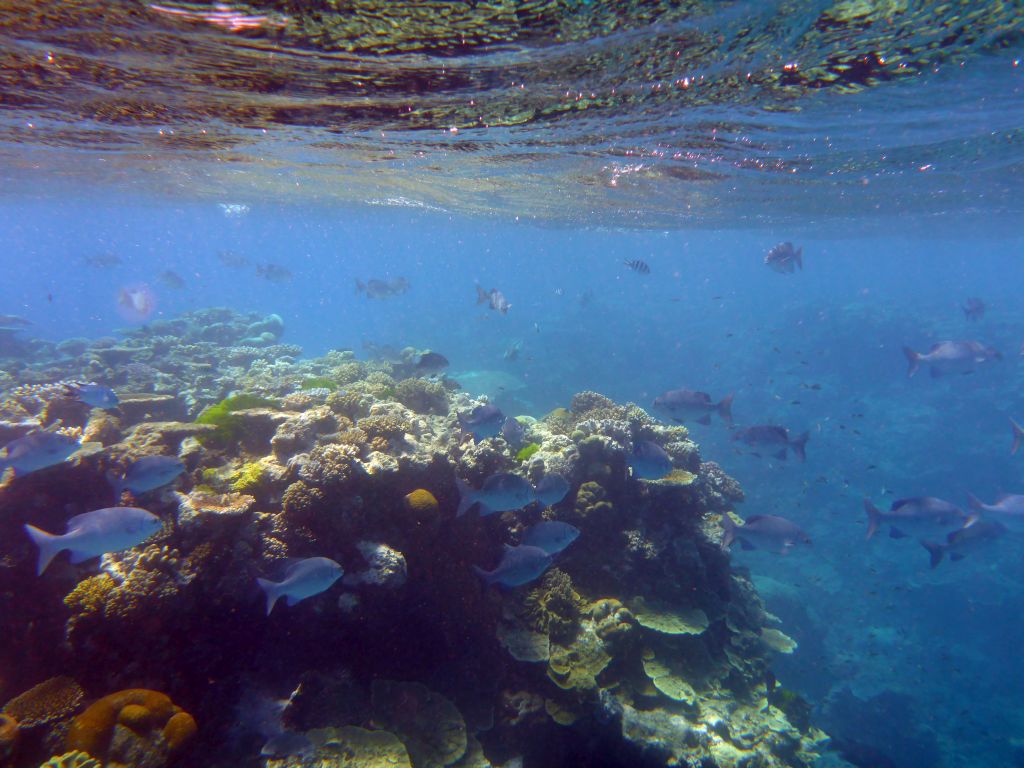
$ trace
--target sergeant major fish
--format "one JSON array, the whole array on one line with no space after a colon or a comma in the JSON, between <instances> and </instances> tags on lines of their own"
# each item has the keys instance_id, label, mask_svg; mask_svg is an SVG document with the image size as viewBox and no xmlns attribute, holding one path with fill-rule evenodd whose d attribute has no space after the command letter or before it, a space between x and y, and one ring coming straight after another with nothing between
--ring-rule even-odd
<instances>
[{"instance_id":1,"label":"sergeant major fish","mask_svg":"<svg viewBox=\"0 0 1024 768\"><path fill-rule=\"evenodd\" d=\"M507 587L515 587L530 583L542 575L553 562L553 556L539 547L527 545L511 546L505 545L501 560L494 570L489 571L473 566L475 572L489 584L496 584Z\"/></svg>"},{"instance_id":2,"label":"sergeant major fish","mask_svg":"<svg viewBox=\"0 0 1024 768\"><path fill-rule=\"evenodd\" d=\"M23 527L39 550L37 574L42 574L52 560L60 551L69 550L71 554L71 562L77 564L94 557L135 547L149 538L162 528L162 522L158 517L143 509L117 506L93 511L75 516L67 521L65 535L52 534L28 524Z\"/></svg>"},{"instance_id":3,"label":"sergeant major fish","mask_svg":"<svg viewBox=\"0 0 1024 768\"><path fill-rule=\"evenodd\" d=\"M908 378L913 377L923 363L928 365L930 374L933 378L952 373L970 374L979 366L994 360L1002 360L1002 353L977 341L969 340L958 341L950 340L936 343L925 353L919 353L905 346L903 350L908 362Z\"/></svg>"},{"instance_id":4,"label":"sergeant major fish","mask_svg":"<svg viewBox=\"0 0 1024 768\"><path fill-rule=\"evenodd\" d=\"M653 402L653 408L657 413L666 415L673 421L681 422L688 419L692 419L704 425L710 424L710 412L716 412L728 425L732 426L732 419L731 408L733 400L733 394L726 395L719 403L714 403L708 393L684 388L674 389L657 396Z\"/></svg>"},{"instance_id":5,"label":"sergeant major fish","mask_svg":"<svg viewBox=\"0 0 1024 768\"><path fill-rule=\"evenodd\" d=\"M747 550L761 548L785 555L794 547L801 544L810 545L812 540L798 525L783 517L771 515L753 515L747 518L742 526L738 526L728 513L724 513L721 521L724 532L722 546L729 547L735 540L739 541L743 549Z\"/></svg>"},{"instance_id":6,"label":"sergeant major fish","mask_svg":"<svg viewBox=\"0 0 1024 768\"><path fill-rule=\"evenodd\" d=\"M475 503L480 505L479 515L484 516L497 512L504 512L520 509L534 501L534 489L526 479L521 476L509 473L496 473L487 478L480 490L475 490L456 476L456 484L460 494L460 500L457 511L457 516L463 516Z\"/></svg>"},{"instance_id":7,"label":"sergeant major fish","mask_svg":"<svg viewBox=\"0 0 1024 768\"><path fill-rule=\"evenodd\" d=\"M753 448L778 449L773 455L778 459L783 460L787 459L787 449L792 451L803 462L806 458L805 447L809 437L809 432L804 432L795 438L791 437L788 429L784 427L775 425L757 425L738 430L732 434L732 440L740 441Z\"/></svg>"},{"instance_id":8,"label":"sergeant major fish","mask_svg":"<svg viewBox=\"0 0 1024 768\"><path fill-rule=\"evenodd\" d=\"M288 567L281 582L277 582L257 577L257 583L266 595L266 612L269 616L279 598L284 597L288 606L292 606L308 598L324 592L343 576L342 566L335 561L325 557L312 557L296 561Z\"/></svg>"},{"instance_id":9,"label":"sergeant major fish","mask_svg":"<svg viewBox=\"0 0 1024 768\"><path fill-rule=\"evenodd\" d=\"M950 502L934 497L918 497L893 501L889 512L882 512L868 499L864 499L864 508L868 518L868 527L866 539L870 540L882 524L891 524L890 537L901 538L907 535L905 530L910 529L933 531L937 529L948 530L955 527L963 527L968 518L961 509Z\"/></svg>"},{"instance_id":10,"label":"sergeant major fish","mask_svg":"<svg viewBox=\"0 0 1024 768\"><path fill-rule=\"evenodd\" d=\"M80 444L71 437L58 432L36 431L12 441L5 445L0 454L0 474L8 467L13 468L16 475L23 475L61 463L80 448Z\"/></svg>"}]
</instances>

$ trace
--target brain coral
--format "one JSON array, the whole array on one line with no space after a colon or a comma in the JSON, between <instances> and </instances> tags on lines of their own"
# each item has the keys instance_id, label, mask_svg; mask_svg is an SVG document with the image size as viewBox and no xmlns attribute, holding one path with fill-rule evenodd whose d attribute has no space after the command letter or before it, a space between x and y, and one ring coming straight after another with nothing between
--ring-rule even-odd
<instances>
[{"instance_id":1,"label":"brain coral","mask_svg":"<svg viewBox=\"0 0 1024 768\"><path fill-rule=\"evenodd\" d=\"M75 711L81 703L84 695L80 686L70 677L53 677L37 685L8 702L2 712L12 717L23 727L30 727L61 719Z\"/></svg>"},{"instance_id":2,"label":"brain coral","mask_svg":"<svg viewBox=\"0 0 1024 768\"><path fill-rule=\"evenodd\" d=\"M67 734L66 745L69 750L80 750L100 759L109 765L125 762L124 754L176 752L193 736L197 729L194 719L178 707L163 693L145 689L126 689L99 699L73 720Z\"/></svg>"}]
</instances>

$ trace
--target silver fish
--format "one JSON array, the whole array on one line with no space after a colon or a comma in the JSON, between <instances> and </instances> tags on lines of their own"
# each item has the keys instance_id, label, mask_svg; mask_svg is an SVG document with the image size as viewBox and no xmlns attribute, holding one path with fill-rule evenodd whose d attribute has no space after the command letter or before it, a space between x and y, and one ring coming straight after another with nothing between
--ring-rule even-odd
<instances>
[{"instance_id":1,"label":"silver fish","mask_svg":"<svg viewBox=\"0 0 1024 768\"><path fill-rule=\"evenodd\" d=\"M722 514L722 526L724 531L722 545L728 547L735 541L739 541L743 549L752 549L761 548L784 555L788 554L791 549L800 544L811 545L811 539L798 525L783 517L771 515L755 515L748 517L742 526L738 526L728 514Z\"/></svg>"},{"instance_id":2,"label":"silver fish","mask_svg":"<svg viewBox=\"0 0 1024 768\"><path fill-rule=\"evenodd\" d=\"M978 520L963 528L953 531L948 534L944 543L939 543L928 541L921 541L922 546L930 553L930 568L936 568L947 554L952 561L958 561L974 550L987 547L993 542L1003 537L1007 531L1007 527L998 521Z\"/></svg>"},{"instance_id":3,"label":"silver fish","mask_svg":"<svg viewBox=\"0 0 1024 768\"><path fill-rule=\"evenodd\" d=\"M692 419L704 425L710 424L710 413L715 412L731 427L732 421L731 407L734 395L730 394L724 397L717 403L713 402L709 394L705 392L691 390L684 388L667 391L655 398L653 402L653 410L660 415L665 415L673 421L681 422L688 419Z\"/></svg>"},{"instance_id":4,"label":"silver fish","mask_svg":"<svg viewBox=\"0 0 1024 768\"><path fill-rule=\"evenodd\" d=\"M881 525L887 523L891 525L890 538L901 538L906 536L906 529L923 529L931 531L962 527L967 521L967 517L961 509L950 502L934 497L917 497L893 501L889 512L883 512L873 505L869 499L864 499L864 508L868 518L868 527L866 539L871 539Z\"/></svg>"},{"instance_id":5,"label":"silver fish","mask_svg":"<svg viewBox=\"0 0 1024 768\"><path fill-rule=\"evenodd\" d=\"M27 523L24 528L39 549L37 573L42 574L48 565L59 552L66 550L71 551L71 562L76 564L104 554L132 548L148 539L162 528L162 522L158 517L143 509L119 506L101 509L75 516L68 520L66 533L62 535L51 534Z\"/></svg>"},{"instance_id":6,"label":"silver fish","mask_svg":"<svg viewBox=\"0 0 1024 768\"><path fill-rule=\"evenodd\" d=\"M285 597L287 605L292 606L308 598L324 592L343 576L342 566L335 561L324 557L313 557L297 561L288 568L282 581L277 582L257 577L257 582L266 595L266 614L270 614L278 599Z\"/></svg>"},{"instance_id":7,"label":"silver fish","mask_svg":"<svg viewBox=\"0 0 1024 768\"><path fill-rule=\"evenodd\" d=\"M1014 494L1001 495L993 504L985 504L973 495L968 494L969 505L973 512L982 515L984 519L992 518L1007 526L1011 531L1024 533L1024 495Z\"/></svg>"},{"instance_id":8,"label":"silver fish","mask_svg":"<svg viewBox=\"0 0 1024 768\"><path fill-rule=\"evenodd\" d=\"M919 353L905 346L903 350L908 362L908 378L913 377L923 363L928 365L930 374L933 378L952 373L968 374L974 371L979 366L991 361L1003 359L1002 353L977 341L969 340L958 341L949 340L934 344L927 353Z\"/></svg>"}]
</instances>

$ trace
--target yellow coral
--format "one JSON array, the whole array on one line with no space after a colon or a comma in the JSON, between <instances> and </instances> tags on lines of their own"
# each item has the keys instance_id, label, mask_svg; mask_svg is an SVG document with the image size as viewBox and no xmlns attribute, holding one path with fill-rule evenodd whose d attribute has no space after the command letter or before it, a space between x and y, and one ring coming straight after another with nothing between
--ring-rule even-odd
<instances>
[{"instance_id":1,"label":"yellow coral","mask_svg":"<svg viewBox=\"0 0 1024 768\"><path fill-rule=\"evenodd\" d=\"M257 462L251 462L243 465L232 478L231 489L236 492L241 493L256 494L266 485L267 479L267 472L265 467L261 464Z\"/></svg>"},{"instance_id":2,"label":"yellow coral","mask_svg":"<svg viewBox=\"0 0 1024 768\"><path fill-rule=\"evenodd\" d=\"M94 703L72 721L66 737L66 745L69 750L80 750L105 761L116 726L120 723L141 734L150 729L161 729L168 745L172 750L181 747L195 731L194 720L173 703L167 695L160 692L144 689L128 689L105 696ZM182 718L174 719L179 715L185 715L188 719Z\"/></svg>"},{"instance_id":3,"label":"yellow coral","mask_svg":"<svg viewBox=\"0 0 1024 768\"><path fill-rule=\"evenodd\" d=\"M40 768L102 768L101 763L84 752L77 751L73 751L62 755L52 757L43 764Z\"/></svg>"},{"instance_id":4,"label":"yellow coral","mask_svg":"<svg viewBox=\"0 0 1024 768\"><path fill-rule=\"evenodd\" d=\"M418 517L428 518L432 517L437 513L439 506L438 501L430 491L423 489L416 489L404 497L407 508Z\"/></svg>"}]
</instances>

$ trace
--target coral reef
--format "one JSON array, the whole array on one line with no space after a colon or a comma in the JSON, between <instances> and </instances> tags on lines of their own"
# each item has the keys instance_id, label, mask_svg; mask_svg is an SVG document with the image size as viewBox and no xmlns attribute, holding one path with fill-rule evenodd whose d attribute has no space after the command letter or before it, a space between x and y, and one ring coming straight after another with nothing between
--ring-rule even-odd
<instances>
[{"instance_id":1,"label":"coral reef","mask_svg":"<svg viewBox=\"0 0 1024 768\"><path fill-rule=\"evenodd\" d=\"M80 751L72 751L59 756L52 757L39 767L42 768L103 768L102 764L97 760L85 753Z\"/></svg>"},{"instance_id":2,"label":"coral reef","mask_svg":"<svg viewBox=\"0 0 1024 768\"><path fill-rule=\"evenodd\" d=\"M514 448L502 437L463 441L456 417L484 403L447 382L413 378L409 363L360 362L345 350L302 361L296 348L280 344L280 320L211 309L152 323L117 340L77 340L64 354L9 369L0 416L6 434L23 434L42 421L87 435L105 448L14 483L0 500L0 556L14 588L0 592L0 628L28 686L59 668L93 691L128 689L102 698L70 722L84 695L71 678L55 678L9 701L3 714L46 737L18 742L17 768L33 768L65 744L109 766L189 764L193 749L212 765L256 764L277 768L319 765L485 766L522 756L527 765L542 763L544 747L583 754L598 742L658 764L807 768L824 737L793 697L769 696L767 674L774 655L795 650L719 542L718 516L742 501L742 488L717 465L704 460L684 427L662 425L641 409L588 391L527 427L528 443ZM175 487L147 495L148 509L168 522L145 546L103 556L99 571L67 566L37 579L21 524L49 526L111 502L105 471L150 454L177 455L187 469ZM495 562L504 545L516 545L542 519L569 522L581 532L539 582L511 590L486 589L472 567ZM456 475L477 488L499 471L523 476L534 485L556 473L570 486L563 500L493 515L457 517ZM297 754L257 756L255 738L233 738L241 688L258 671L258 683L288 696L277 711L283 728L304 747ZM347 573L337 587L266 615L256 582L307 556L331 558ZM55 400L51 384L84 374L124 390L121 413L109 416ZM636 479L627 466L636 442L653 441L670 457L673 471L660 481Z\"/></svg>"}]
</instances>

